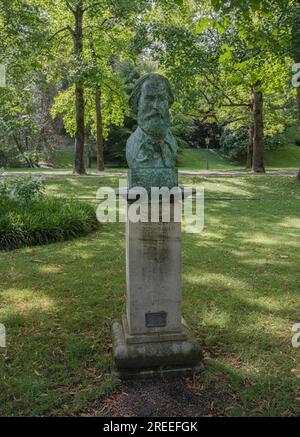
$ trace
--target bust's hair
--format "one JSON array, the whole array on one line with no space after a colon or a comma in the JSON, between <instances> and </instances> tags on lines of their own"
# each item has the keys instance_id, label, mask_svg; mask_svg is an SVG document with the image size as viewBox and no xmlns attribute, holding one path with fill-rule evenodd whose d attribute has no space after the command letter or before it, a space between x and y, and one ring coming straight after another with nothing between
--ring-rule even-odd
<instances>
[{"instance_id":1,"label":"bust's hair","mask_svg":"<svg viewBox=\"0 0 300 437\"><path fill-rule=\"evenodd\" d=\"M135 113L139 112L138 111L138 106L143 84L147 81L163 81L165 84L168 97L169 105L170 106L172 105L174 101L174 97L168 79L161 75L156 73L151 73L143 76L139 79L137 81L134 87L130 97L129 102L130 106L134 112Z\"/></svg>"}]
</instances>

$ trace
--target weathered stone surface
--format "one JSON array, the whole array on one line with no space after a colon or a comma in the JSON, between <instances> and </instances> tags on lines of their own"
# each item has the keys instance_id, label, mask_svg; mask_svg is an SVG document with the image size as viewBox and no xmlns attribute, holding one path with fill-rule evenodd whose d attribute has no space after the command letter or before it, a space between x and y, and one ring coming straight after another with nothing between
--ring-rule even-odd
<instances>
[{"instance_id":1,"label":"weathered stone surface","mask_svg":"<svg viewBox=\"0 0 300 437\"><path fill-rule=\"evenodd\" d=\"M138 114L138 128L127 141L126 155L129 167L129 188L137 187L133 193L127 190L122 194L127 200L126 247L126 269L127 293L126 314L121 321L115 322L112 329L115 370L116 375L127 377L139 375L150 376L163 373L174 374L187 374L203 370L201 350L196 342L190 339L186 327L182 324L181 306L181 191L178 196L174 191L178 190L178 177L176 167L176 159L177 143L170 130L169 106L173 103L173 97L168 80L158 74L149 74L139 80L131 97L131 106ZM149 202L149 193L152 187L172 189L172 199L161 192L162 200L157 193L151 192L151 202ZM141 198L138 206L134 201L136 193ZM170 212L169 221L165 216ZM151 222L154 214L156 218Z\"/></svg>"},{"instance_id":2,"label":"weathered stone surface","mask_svg":"<svg viewBox=\"0 0 300 437\"><path fill-rule=\"evenodd\" d=\"M168 373L177 372L186 374L203 370L202 355L200 348L196 342L188 339L184 340L179 340L161 341L138 343L130 343L126 342L123 327L121 322L115 321L112 328L113 348L114 354L115 370L119 376L126 376L141 374L165 372Z\"/></svg>"},{"instance_id":3,"label":"weathered stone surface","mask_svg":"<svg viewBox=\"0 0 300 437\"><path fill-rule=\"evenodd\" d=\"M181 223L170 222L166 223L161 221L157 223L145 222L132 223L128 219L126 227L126 266L127 288L127 315L129 334L133 335L157 332L181 332ZM165 326L147 327L146 314L156 314L156 313L166 312ZM174 203L170 206L174 210Z\"/></svg>"},{"instance_id":4,"label":"weathered stone surface","mask_svg":"<svg viewBox=\"0 0 300 437\"><path fill-rule=\"evenodd\" d=\"M173 341L181 341L188 339L187 329L182 321L181 330L177 332L155 332L143 334L130 334L128 327L127 317L125 314L122 319L122 327L126 343L131 344L156 342Z\"/></svg>"}]
</instances>

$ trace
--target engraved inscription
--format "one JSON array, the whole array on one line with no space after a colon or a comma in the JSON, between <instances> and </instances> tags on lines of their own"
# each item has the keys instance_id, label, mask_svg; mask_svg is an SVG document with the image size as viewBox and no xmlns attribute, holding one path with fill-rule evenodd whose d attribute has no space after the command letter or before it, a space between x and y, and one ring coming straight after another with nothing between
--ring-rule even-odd
<instances>
[{"instance_id":1,"label":"engraved inscription","mask_svg":"<svg viewBox=\"0 0 300 437\"><path fill-rule=\"evenodd\" d=\"M149 328L161 327L165 327L167 323L167 313L164 311L160 311L162 312L150 313L150 312L145 314L146 322L146 327Z\"/></svg>"}]
</instances>

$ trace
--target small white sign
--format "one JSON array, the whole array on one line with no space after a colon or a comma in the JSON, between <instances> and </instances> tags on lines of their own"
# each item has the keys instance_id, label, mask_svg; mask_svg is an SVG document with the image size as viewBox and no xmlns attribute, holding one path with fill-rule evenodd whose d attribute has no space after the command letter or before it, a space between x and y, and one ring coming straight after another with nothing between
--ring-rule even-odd
<instances>
[{"instance_id":1,"label":"small white sign","mask_svg":"<svg viewBox=\"0 0 300 437\"><path fill-rule=\"evenodd\" d=\"M3 89L6 85L6 65L4 64L0 64L0 88L2 87Z\"/></svg>"},{"instance_id":2,"label":"small white sign","mask_svg":"<svg viewBox=\"0 0 300 437\"><path fill-rule=\"evenodd\" d=\"M0 348L5 348L6 346L6 330L4 325L0 323Z\"/></svg>"}]
</instances>

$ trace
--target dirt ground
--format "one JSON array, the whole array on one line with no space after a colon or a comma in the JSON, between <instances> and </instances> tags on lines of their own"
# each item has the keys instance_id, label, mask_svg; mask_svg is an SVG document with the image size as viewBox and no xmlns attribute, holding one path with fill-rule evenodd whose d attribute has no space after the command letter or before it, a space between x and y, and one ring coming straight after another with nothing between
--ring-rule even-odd
<instances>
[{"instance_id":1,"label":"dirt ground","mask_svg":"<svg viewBox=\"0 0 300 437\"><path fill-rule=\"evenodd\" d=\"M196 377L192 378L180 378L174 377L163 377L147 379L133 380L123 381L115 392L107 397L100 398L92 407L92 411L88 413L89 416L94 415L112 417L192 417L215 416L224 416L226 407L232 400L230 395L224 392L205 389Z\"/></svg>"}]
</instances>

